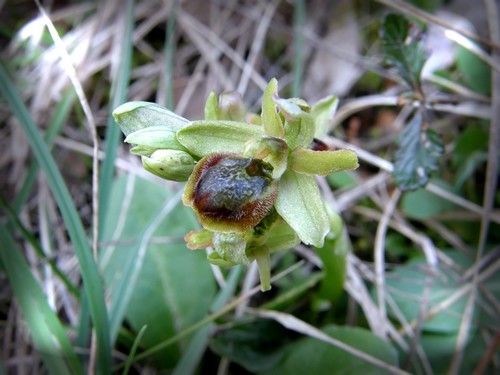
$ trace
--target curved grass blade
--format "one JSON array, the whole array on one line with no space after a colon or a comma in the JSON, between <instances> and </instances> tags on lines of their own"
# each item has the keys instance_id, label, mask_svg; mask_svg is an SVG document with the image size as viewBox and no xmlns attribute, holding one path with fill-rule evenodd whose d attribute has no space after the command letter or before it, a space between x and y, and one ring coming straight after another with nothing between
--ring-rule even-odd
<instances>
[{"instance_id":1,"label":"curved grass blade","mask_svg":"<svg viewBox=\"0 0 500 375\"><path fill-rule=\"evenodd\" d=\"M83 369L75 353L59 319L48 305L46 298L37 281L33 276L19 249L8 231L0 225L0 238L3 248L0 252L0 259L13 291L26 321L36 347L50 373L55 374L84 374Z\"/></svg>"},{"instance_id":2,"label":"curved grass blade","mask_svg":"<svg viewBox=\"0 0 500 375\"><path fill-rule=\"evenodd\" d=\"M120 40L122 44L120 52L119 63L116 76L113 79L113 89L111 93L111 97L110 106L111 110L125 102L129 81L133 42L132 37L134 22L134 0L128 0L119 5L124 8L125 16L125 31ZM99 186L99 221L101 224L99 229L100 237L104 232L104 226L106 209L110 194L115 162L119 139L121 133L120 129L116 124L110 110L107 125L105 144L105 158L101 166L101 172Z\"/></svg>"},{"instance_id":3,"label":"curved grass blade","mask_svg":"<svg viewBox=\"0 0 500 375\"><path fill-rule=\"evenodd\" d=\"M0 90L15 115L18 119L26 135L40 167L44 170L49 185L60 210L78 259L85 288L85 292L88 297L90 309L96 331L99 352L98 363L99 371L106 374L110 372L111 361L110 356L111 350L109 336L108 320L104 298L104 293L96 264L93 259L88 239L71 197L57 166L28 111L2 65L0 65Z\"/></svg>"}]
</instances>

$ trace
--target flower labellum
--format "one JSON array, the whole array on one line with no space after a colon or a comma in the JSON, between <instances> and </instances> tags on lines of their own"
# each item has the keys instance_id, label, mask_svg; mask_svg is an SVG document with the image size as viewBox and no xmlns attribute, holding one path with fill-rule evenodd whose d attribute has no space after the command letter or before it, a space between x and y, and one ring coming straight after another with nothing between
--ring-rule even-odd
<instances>
[{"instance_id":1,"label":"flower labellum","mask_svg":"<svg viewBox=\"0 0 500 375\"><path fill-rule=\"evenodd\" d=\"M259 223L271 210L278 194L278 182L272 178L272 169L271 165L259 159L248 158L226 153L215 153L202 158L197 164L187 183L183 197L184 204L194 209L201 223L206 229L226 233L244 233Z\"/></svg>"}]
</instances>

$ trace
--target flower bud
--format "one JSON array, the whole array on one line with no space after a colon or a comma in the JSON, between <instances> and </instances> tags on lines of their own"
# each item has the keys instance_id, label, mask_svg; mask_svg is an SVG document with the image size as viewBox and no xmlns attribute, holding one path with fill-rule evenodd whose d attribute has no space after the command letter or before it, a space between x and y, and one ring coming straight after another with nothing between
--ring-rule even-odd
<instances>
[{"instance_id":1,"label":"flower bud","mask_svg":"<svg viewBox=\"0 0 500 375\"><path fill-rule=\"evenodd\" d=\"M151 173L168 180L177 181L186 181L192 172L195 164L193 157L184 151L174 150L156 150L150 157L142 156L142 162L145 169Z\"/></svg>"},{"instance_id":2,"label":"flower bud","mask_svg":"<svg viewBox=\"0 0 500 375\"><path fill-rule=\"evenodd\" d=\"M258 224L271 210L278 193L278 182L272 178L272 169L271 165L259 159L246 158L230 154L217 153L208 155L199 161L189 179L184 192L183 199L184 204L193 208L203 226L212 231L227 233L243 233Z\"/></svg>"},{"instance_id":3,"label":"flower bud","mask_svg":"<svg viewBox=\"0 0 500 375\"><path fill-rule=\"evenodd\" d=\"M246 109L242 99L240 95L235 91L228 91L223 93L219 97L219 106L221 113L222 118L220 119L235 121L245 121L246 113Z\"/></svg>"}]
</instances>

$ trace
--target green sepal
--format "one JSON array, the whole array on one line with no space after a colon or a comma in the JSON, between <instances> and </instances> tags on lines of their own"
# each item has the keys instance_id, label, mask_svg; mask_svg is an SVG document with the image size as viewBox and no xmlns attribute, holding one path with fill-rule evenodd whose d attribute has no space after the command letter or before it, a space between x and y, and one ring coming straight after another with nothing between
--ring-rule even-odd
<instances>
[{"instance_id":1,"label":"green sepal","mask_svg":"<svg viewBox=\"0 0 500 375\"><path fill-rule=\"evenodd\" d=\"M120 127L125 136L142 129L155 126L162 126L172 130L177 131L187 125L189 121L173 112L154 103L139 101L135 101L125 103L116 108L112 114L116 122Z\"/></svg>"},{"instance_id":2,"label":"green sepal","mask_svg":"<svg viewBox=\"0 0 500 375\"><path fill-rule=\"evenodd\" d=\"M242 122L228 121L208 121L202 120L191 122L185 127L177 132L177 138L180 143L189 150L189 152L197 156L202 157L214 153L242 153L246 142L253 137L264 135L263 127Z\"/></svg>"},{"instance_id":3,"label":"green sepal","mask_svg":"<svg viewBox=\"0 0 500 375\"><path fill-rule=\"evenodd\" d=\"M186 245L189 249L194 250L202 249L213 246L212 240L213 236L213 232L206 229L199 229L201 230L191 231L183 237L186 242Z\"/></svg>"},{"instance_id":4,"label":"green sepal","mask_svg":"<svg viewBox=\"0 0 500 375\"><path fill-rule=\"evenodd\" d=\"M288 146L286 142L279 138L269 137L258 137L248 141L245 146L243 153L243 156L261 159L272 165L273 168L272 177L277 180L283 174L287 167L288 161Z\"/></svg>"},{"instance_id":5,"label":"green sepal","mask_svg":"<svg viewBox=\"0 0 500 375\"><path fill-rule=\"evenodd\" d=\"M359 165L357 155L353 151L345 149L332 151L314 151L310 149L300 148L296 148L291 154L290 158L291 168L297 172L312 175L320 175L325 176L332 173L350 169L356 169Z\"/></svg>"},{"instance_id":6,"label":"green sepal","mask_svg":"<svg viewBox=\"0 0 500 375\"><path fill-rule=\"evenodd\" d=\"M315 130L314 137L320 139L324 138L328 132L328 128L333 118L338 106L339 101L337 97L333 96L329 96L322 99L313 105L311 110L311 114L314 120L315 126Z\"/></svg>"},{"instance_id":7,"label":"green sepal","mask_svg":"<svg viewBox=\"0 0 500 375\"><path fill-rule=\"evenodd\" d=\"M279 193L275 205L276 210L285 221L295 230L301 241L308 245L319 247L323 247L324 239L329 230L329 223L320 192L314 177L297 173L288 169L283 175L280 180L279 187Z\"/></svg>"},{"instance_id":8,"label":"green sepal","mask_svg":"<svg viewBox=\"0 0 500 375\"><path fill-rule=\"evenodd\" d=\"M276 104L273 98L277 97L278 87L278 82L274 77L269 83L266 88L263 94L262 105L262 122L266 135L273 137L282 138L284 137L284 129L282 121L279 115L276 110Z\"/></svg>"},{"instance_id":9,"label":"green sepal","mask_svg":"<svg viewBox=\"0 0 500 375\"><path fill-rule=\"evenodd\" d=\"M240 264L249 265L252 260L247 257L246 250L246 240L244 239L244 235L233 233L224 233L214 232L212 240L215 250L222 259L233 264Z\"/></svg>"},{"instance_id":10,"label":"green sepal","mask_svg":"<svg viewBox=\"0 0 500 375\"><path fill-rule=\"evenodd\" d=\"M142 156L141 158L144 168L151 173L168 180L183 182L181 181L187 181L193 170L195 165L195 161L191 155L183 151L175 150L156 150L150 157Z\"/></svg>"},{"instance_id":11,"label":"green sepal","mask_svg":"<svg viewBox=\"0 0 500 375\"><path fill-rule=\"evenodd\" d=\"M144 128L129 134L125 139L125 142L135 145L129 152L136 155L149 156L155 151L161 149L169 149L183 151L187 152L187 149L178 142L176 136L176 131L163 126L151 126L153 127Z\"/></svg>"}]
</instances>

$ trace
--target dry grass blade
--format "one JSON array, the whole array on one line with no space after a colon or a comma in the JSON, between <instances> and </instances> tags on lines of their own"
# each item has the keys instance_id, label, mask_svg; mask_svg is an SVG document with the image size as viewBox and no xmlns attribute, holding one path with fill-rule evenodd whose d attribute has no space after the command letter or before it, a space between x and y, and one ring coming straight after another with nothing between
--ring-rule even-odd
<instances>
[{"instance_id":1,"label":"dry grass blade","mask_svg":"<svg viewBox=\"0 0 500 375\"><path fill-rule=\"evenodd\" d=\"M384 362L379 359L365 353L342 342L324 333L318 329L299 319L292 315L276 311L257 309L248 309L248 311L257 316L275 320L287 328L310 337L312 337L342 349L349 353L354 355L365 361L375 365L394 374L409 374L409 373Z\"/></svg>"}]
</instances>

